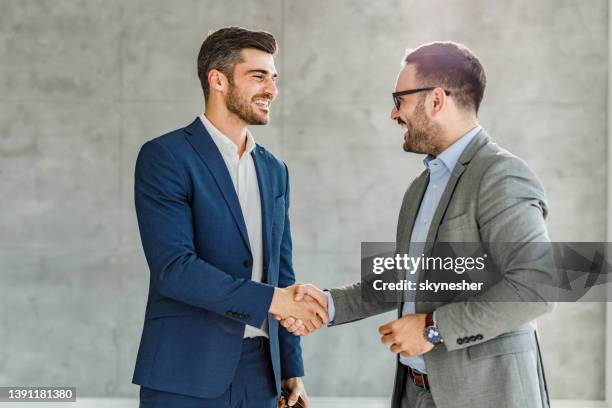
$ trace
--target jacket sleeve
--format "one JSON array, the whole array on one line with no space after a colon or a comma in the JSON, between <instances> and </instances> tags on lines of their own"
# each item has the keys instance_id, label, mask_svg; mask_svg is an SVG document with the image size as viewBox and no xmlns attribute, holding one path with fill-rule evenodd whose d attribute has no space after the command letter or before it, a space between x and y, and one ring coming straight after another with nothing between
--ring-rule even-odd
<instances>
[{"instance_id":1,"label":"jacket sleeve","mask_svg":"<svg viewBox=\"0 0 612 408\"><path fill-rule=\"evenodd\" d=\"M195 251L191 208L189 203L190 199L190 182L187 173L178 163L168 148L153 140L145 144L138 155L135 172L135 204L142 243L151 274L151 283L161 295L193 306L208 310L259 328L267 317L274 290L272 286L235 277L199 258Z\"/></svg>"},{"instance_id":2,"label":"jacket sleeve","mask_svg":"<svg viewBox=\"0 0 612 408\"><path fill-rule=\"evenodd\" d=\"M547 283L554 284L556 278L552 260L553 254L544 220L547 213L544 190L537 178L522 160L512 156L504 156L493 162L484 173L477 196L477 220L482 243L485 249L503 276L500 281L486 291L467 301L446 304L435 310L435 318L446 347L449 351L479 344L518 327L554 309L555 304L547 300L543 290ZM468 343L459 340L467 336L477 339ZM543 285L533 285L540 281Z\"/></svg>"},{"instance_id":3,"label":"jacket sleeve","mask_svg":"<svg viewBox=\"0 0 612 408\"><path fill-rule=\"evenodd\" d=\"M281 365L281 379L305 376L299 336L295 336L279 325L279 342ZM295 284L295 276L292 261L292 244L289 215L288 213L290 197L289 177L286 165L284 165L286 178L285 201L285 214L284 229L281 242L279 266L279 277L278 286L283 288Z\"/></svg>"},{"instance_id":4,"label":"jacket sleeve","mask_svg":"<svg viewBox=\"0 0 612 408\"><path fill-rule=\"evenodd\" d=\"M396 302L392 302L387 299L381 298L381 293L374 293L372 284L369 279L380 278L379 276L368 275L365 280L367 283L363 286L361 281L343 286L329 289L333 301L335 313L334 318L329 326L336 326L357 321L363 319L397 309L399 298Z\"/></svg>"}]
</instances>

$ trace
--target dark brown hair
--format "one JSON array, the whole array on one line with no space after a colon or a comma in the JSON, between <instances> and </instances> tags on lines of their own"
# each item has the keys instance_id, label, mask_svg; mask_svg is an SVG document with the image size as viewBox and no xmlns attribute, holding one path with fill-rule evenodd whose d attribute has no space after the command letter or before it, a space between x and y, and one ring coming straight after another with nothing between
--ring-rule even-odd
<instances>
[{"instance_id":1,"label":"dark brown hair","mask_svg":"<svg viewBox=\"0 0 612 408\"><path fill-rule=\"evenodd\" d=\"M277 47L276 41L273 35L264 31L254 31L239 27L225 27L209 34L201 46L197 62L198 75L201 83L205 98L207 99L209 95L208 73L213 69L217 69L228 77L230 81L233 79L233 72L236 64L242 62L242 58L241 53L242 49L251 48L257 49L271 54L275 54Z\"/></svg>"},{"instance_id":2,"label":"dark brown hair","mask_svg":"<svg viewBox=\"0 0 612 408\"><path fill-rule=\"evenodd\" d=\"M441 87L450 91L459 108L477 114L483 97L486 84L486 76L483 68L479 60L468 48L461 44L452 42L433 42L421 46L413 50L407 50L403 63L407 65L412 64L416 65L417 79L422 87Z\"/></svg>"}]
</instances>

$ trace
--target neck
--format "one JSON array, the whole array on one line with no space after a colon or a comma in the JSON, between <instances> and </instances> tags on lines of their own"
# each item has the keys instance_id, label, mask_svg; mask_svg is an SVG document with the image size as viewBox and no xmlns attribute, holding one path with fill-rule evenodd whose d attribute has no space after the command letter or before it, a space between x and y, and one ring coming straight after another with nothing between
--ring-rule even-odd
<instances>
[{"instance_id":1,"label":"neck","mask_svg":"<svg viewBox=\"0 0 612 408\"><path fill-rule=\"evenodd\" d=\"M474 119L473 121L469 121L463 122L458 125L454 125L447 130L437 146L438 154L444 151L467 133L472 129L478 125L477 121Z\"/></svg>"},{"instance_id":2,"label":"neck","mask_svg":"<svg viewBox=\"0 0 612 408\"><path fill-rule=\"evenodd\" d=\"M238 153L240 158L246 149L247 133L247 127L245 122L232 112L229 111L225 105L221 106L211 104L206 106L204 114L209 121L225 136L231 140L238 148Z\"/></svg>"}]
</instances>

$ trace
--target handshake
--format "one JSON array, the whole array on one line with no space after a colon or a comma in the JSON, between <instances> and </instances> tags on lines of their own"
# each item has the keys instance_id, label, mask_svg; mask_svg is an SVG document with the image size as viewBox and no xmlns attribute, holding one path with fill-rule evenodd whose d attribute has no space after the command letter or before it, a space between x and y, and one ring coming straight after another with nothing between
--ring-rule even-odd
<instances>
[{"instance_id":1,"label":"handshake","mask_svg":"<svg viewBox=\"0 0 612 408\"><path fill-rule=\"evenodd\" d=\"M328 299L326 294L318 288L309 284L295 284L285 288L275 288L271 305L269 311L276 320L280 321L281 325L294 335L299 336L303 336L327 324L329 320L328 313Z\"/></svg>"}]
</instances>

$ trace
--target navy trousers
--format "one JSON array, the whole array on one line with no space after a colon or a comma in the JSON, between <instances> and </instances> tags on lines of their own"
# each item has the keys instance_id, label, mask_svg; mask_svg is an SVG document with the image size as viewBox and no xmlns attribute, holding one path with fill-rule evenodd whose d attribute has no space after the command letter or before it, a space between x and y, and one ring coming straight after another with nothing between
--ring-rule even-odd
<instances>
[{"instance_id":1,"label":"navy trousers","mask_svg":"<svg viewBox=\"0 0 612 408\"><path fill-rule=\"evenodd\" d=\"M176 394L143 387L140 388L140 408L271 408L276 408L278 396L276 392L274 377L269 349L269 341L264 337L246 338L243 343L243 348L240 361L233 381L228 389L218 398L208 399Z\"/></svg>"}]
</instances>

